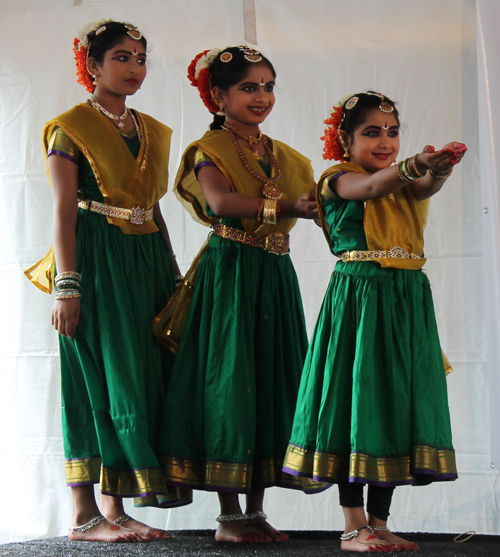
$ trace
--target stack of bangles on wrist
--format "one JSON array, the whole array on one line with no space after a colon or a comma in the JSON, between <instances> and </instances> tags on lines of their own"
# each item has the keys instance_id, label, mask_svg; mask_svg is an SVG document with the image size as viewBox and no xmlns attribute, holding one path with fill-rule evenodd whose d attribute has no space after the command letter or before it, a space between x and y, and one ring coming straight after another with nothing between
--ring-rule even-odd
<instances>
[{"instance_id":1,"label":"stack of bangles on wrist","mask_svg":"<svg viewBox=\"0 0 500 557\"><path fill-rule=\"evenodd\" d=\"M446 179L452 174L453 170L453 166L452 166L448 169L444 170L440 172L431 168L430 167L429 172L433 178L440 180L444 180Z\"/></svg>"},{"instance_id":2,"label":"stack of bangles on wrist","mask_svg":"<svg viewBox=\"0 0 500 557\"><path fill-rule=\"evenodd\" d=\"M54 282L56 295L55 300L62 300L72 298L81 298L81 279L80 274L74 271L61 272L55 277Z\"/></svg>"},{"instance_id":3,"label":"stack of bangles on wrist","mask_svg":"<svg viewBox=\"0 0 500 557\"><path fill-rule=\"evenodd\" d=\"M419 171L416 165L416 155L402 161L398 164L396 168L399 179L405 183L414 182L420 179L424 174Z\"/></svg>"},{"instance_id":4,"label":"stack of bangles on wrist","mask_svg":"<svg viewBox=\"0 0 500 557\"><path fill-rule=\"evenodd\" d=\"M259 204L256 217L256 220L260 221L266 224L276 224L280 221L281 202L280 200L262 199Z\"/></svg>"}]
</instances>

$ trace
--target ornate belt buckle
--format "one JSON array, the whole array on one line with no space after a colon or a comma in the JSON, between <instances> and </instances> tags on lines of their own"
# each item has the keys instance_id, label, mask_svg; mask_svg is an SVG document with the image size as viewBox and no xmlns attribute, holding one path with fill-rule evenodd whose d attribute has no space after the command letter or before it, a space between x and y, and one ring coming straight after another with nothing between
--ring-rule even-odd
<instances>
[{"instance_id":1,"label":"ornate belt buckle","mask_svg":"<svg viewBox=\"0 0 500 557\"><path fill-rule=\"evenodd\" d=\"M275 254L282 255L286 254L288 251L288 247L287 236L281 232L273 232L266 237L266 244L265 249L270 252Z\"/></svg>"},{"instance_id":2,"label":"ornate belt buckle","mask_svg":"<svg viewBox=\"0 0 500 557\"><path fill-rule=\"evenodd\" d=\"M133 224L140 225L142 225L145 221L145 219L147 211L138 205L137 207L131 209L131 213L130 220Z\"/></svg>"}]
</instances>

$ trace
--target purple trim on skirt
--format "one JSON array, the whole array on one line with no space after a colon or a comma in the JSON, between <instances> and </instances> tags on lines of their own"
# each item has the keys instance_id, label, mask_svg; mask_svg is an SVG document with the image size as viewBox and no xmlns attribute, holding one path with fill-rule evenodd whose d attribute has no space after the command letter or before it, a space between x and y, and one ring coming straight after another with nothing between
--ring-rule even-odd
<instances>
[{"instance_id":1,"label":"purple trim on skirt","mask_svg":"<svg viewBox=\"0 0 500 557\"><path fill-rule=\"evenodd\" d=\"M282 471L288 474L298 477L305 477L312 478L312 475L309 473L300 472L295 470L290 469L284 466L282 467Z\"/></svg>"},{"instance_id":2,"label":"purple trim on skirt","mask_svg":"<svg viewBox=\"0 0 500 557\"><path fill-rule=\"evenodd\" d=\"M414 468L414 473L416 473L426 475L431 475L437 478L444 480L453 480L458 478L458 474L456 473L437 474L436 472L432 470L416 468L415 470Z\"/></svg>"},{"instance_id":3,"label":"purple trim on skirt","mask_svg":"<svg viewBox=\"0 0 500 557\"><path fill-rule=\"evenodd\" d=\"M54 149L50 149L47 153L47 156L55 155L60 156L78 165L78 161L66 153ZM73 459L76 460L80 460L78 459Z\"/></svg>"}]
</instances>

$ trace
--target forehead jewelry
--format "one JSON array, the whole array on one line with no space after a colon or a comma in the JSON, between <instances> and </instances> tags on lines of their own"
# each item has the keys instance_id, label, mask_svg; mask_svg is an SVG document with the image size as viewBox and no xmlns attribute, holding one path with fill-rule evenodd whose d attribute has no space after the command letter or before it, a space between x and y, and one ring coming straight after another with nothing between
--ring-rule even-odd
<instances>
[{"instance_id":1,"label":"forehead jewelry","mask_svg":"<svg viewBox=\"0 0 500 557\"><path fill-rule=\"evenodd\" d=\"M238 49L244 53L244 58L248 61L254 63L256 63L262 61L262 56L259 52L254 49L251 48L244 45L240 45Z\"/></svg>"},{"instance_id":2,"label":"forehead jewelry","mask_svg":"<svg viewBox=\"0 0 500 557\"><path fill-rule=\"evenodd\" d=\"M124 24L126 29L127 29L127 33L132 39L136 40L140 40L142 37L142 35L135 25L126 23L128 24Z\"/></svg>"},{"instance_id":3,"label":"forehead jewelry","mask_svg":"<svg viewBox=\"0 0 500 557\"><path fill-rule=\"evenodd\" d=\"M393 106L389 103L385 101L385 97L383 94L374 92L366 92L366 94L379 97L382 101L379 105L378 109L385 113L392 113L394 110L394 106Z\"/></svg>"}]
</instances>

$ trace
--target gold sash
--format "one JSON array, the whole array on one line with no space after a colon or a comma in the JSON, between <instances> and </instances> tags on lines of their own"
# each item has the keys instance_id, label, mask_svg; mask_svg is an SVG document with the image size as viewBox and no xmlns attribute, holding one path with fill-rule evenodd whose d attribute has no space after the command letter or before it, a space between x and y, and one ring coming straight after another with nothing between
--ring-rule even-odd
<instances>
[{"instance_id":1,"label":"gold sash","mask_svg":"<svg viewBox=\"0 0 500 557\"><path fill-rule=\"evenodd\" d=\"M194 168L194 156L198 149L210 158L227 179L233 191L257 198L262 198L263 182L252 176L244 166L228 133L222 130L208 132L199 140L191 144L184 153L175 182L174 191L184 206L196 221L208 226L219 220L208 216L206 212L206 201L195 175ZM278 159L282 172L282 177L278 184L283 193L282 200L296 200L302 195L310 192L314 186L313 171L309 160L292 148L281 142L273 140L273 151ZM265 236L273 232L288 234L295 224L297 219L284 219L276 225L265 224L253 219L242 219L245 230L249 233ZM253 170L263 176L265 175L256 158L250 154L247 159Z\"/></svg>"},{"instance_id":2,"label":"gold sash","mask_svg":"<svg viewBox=\"0 0 500 557\"><path fill-rule=\"evenodd\" d=\"M135 111L142 139L141 145L137 159L133 157L124 141L111 121L87 103L82 103L46 123L43 132L44 151L48 169L48 159L47 155L48 143L55 126L61 127L87 159L94 173L99 189L103 195L105 204L126 209L131 209L137 206L147 209L152 208L167 191L168 183L168 166L170 143L172 130L149 116ZM25 272L29 280L44 292L51 293L55 266L52 246L45 257ZM110 217L106 217L109 224L117 226L126 234L146 234L156 232L158 228L153 220L136 225L129 221Z\"/></svg>"},{"instance_id":3,"label":"gold sash","mask_svg":"<svg viewBox=\"0 0 500 557\"><path fill-rule=\"evenodd\" d=\"M82 103L45 124L43 135L44 150L46 159L49 139L55 126L61 127L88 160L104 199L105 204L130 210L137 205L145 209L151 209L167 191L168 181L168 162L172 130L146 114L136 113L142 140L137 160L133 156L111 120L86 103ZM125 234L145 234L155 232L159 229L152 220L139 226L122 219L107 217L109 223L120 227Z\"/></svg>"},{"instance_id":4,"label":"gold sash","mask_svg":"<svg viewBox=\"0 0 500 557\"><path fill-rule=\"evenodd\" d=\"M410 185L406 185L389 196L365 201L364 226L368 250L389 252L394 248L401 248L407 252L422 256L424 243L423 234L427 219L429 200L416 200ZM324 172L318 183L318 201L320 218L325 235L329 243L329 230L324 217L321 193L327 197L332 197L327 184L328 179L343 171L363 173L368 174L361 166L355 163L346 163L333 166ZM421 269L426 262L426 258L416 259L406 259L383 257L376 260L382 267L416 270Z\"/></svg>"}]
</instances>

